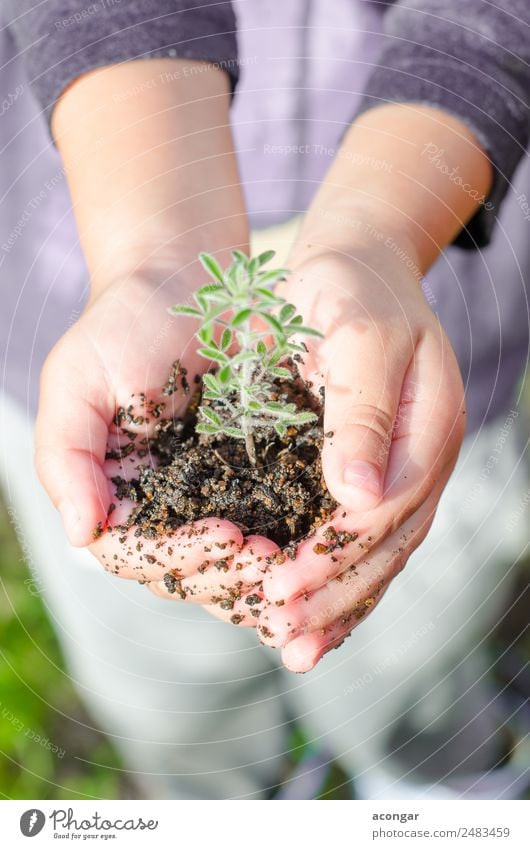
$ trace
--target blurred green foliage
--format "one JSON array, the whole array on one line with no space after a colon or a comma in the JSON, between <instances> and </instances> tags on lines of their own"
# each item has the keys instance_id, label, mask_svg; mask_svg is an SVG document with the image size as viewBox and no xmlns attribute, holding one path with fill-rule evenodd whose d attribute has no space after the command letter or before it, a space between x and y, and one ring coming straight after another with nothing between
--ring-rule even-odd
<instances>
[{"instance_id":1,"label":"blurred green foliage","mask_svg":"<svg viewBox=\"0 0 530 849\"><path fill-rule=\"evenodd\" d=\"M30 577L6 512L0 503L0 798L29 799L133 798L139 794L121 771L121 763L109 741L93 728L93 723L84 710L64 668L61 654L42 601L31 582L26 580Z\"/></svg>"}]
</instances>

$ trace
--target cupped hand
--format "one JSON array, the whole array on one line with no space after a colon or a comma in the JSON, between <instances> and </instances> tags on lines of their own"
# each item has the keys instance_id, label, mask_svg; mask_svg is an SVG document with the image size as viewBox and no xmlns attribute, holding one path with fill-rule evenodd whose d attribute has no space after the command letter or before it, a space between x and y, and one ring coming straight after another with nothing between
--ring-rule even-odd
<instances>
[{"instance_id":1,"label":"cupped hand","mask_svg":"<svg viewBox=\"0 0 530 849\"><path fill-rule=\"evenodd\" d=\"M316 535L300 543L294 560L272 565L264 578L265 597L275 608L262 639L272 645L284 646L284 655L291 664L295 653L303 650L308 669L329 636L300 636L300 622L319 615L319 609L337 595L343 597L345 583L357 601L371 568L362 564L376 562L381 593L425 534L456 460L465 430L465 413L462 383L456 359L446 335L425 300L416 277L405 262L360 256L356 258L315 250L315 256L299 264L280 292L301 311L306 323L321 330L325 339L313 341L300 369L316 391L323 386L325 392L323 472L329 490L340 505L332 520L318 529ZM339 640L350 622L331 631ZM370 597L379 595L370 584ZM349 614L341 609L339 622ZM324 616L326 629L332 625Z\"/></svg>"},{"instance_id":2,"label":"cupped hand","mask_svg":"<svg viewBox=\"0 0 530 849\"><path fill-rule=\"evenodd\" d=\"M117 498L114 477L126 481L135 477L138 463L154 462L154 458L137 455L160 418L182 414L191 396L177 376L173 394L163 394L174 363L178 358L193 388L193 377L207 369L207 361L197 355L194 337L195 320L170 315L167 308L187 295L182 286L165 281L159 285L138 275L113 283L88 305L83 314L53 349L43 369L36 436L36 464L42 482L61 514L68 538L74 546L88 546L106 568L119 576L153 584L166 582L174 598L186 597L198 603L222 602L247 589L255 585L246 572L254 557L264 557L272 547L267 540L255 537L245 543L238 527L226 520L208 519L178 529L172 536L155 540L135 537L134 526L125 532L112 529L125 523L136 504L126 497ZM126 420L116 424L116 410L124 409Z\"/></svg>"},{"instance_id":3,"label":"cupped hand","mask_svg":"<svg viewBox=\"0 0 530 849\"><path fill-rule=\"evenodd\" d=\"M249 618L247 609L240 602L236 612L247 613L242 624L257 626L259 637L264 644L281 649L282 662L289 671L302 673L311 670L331 650L339 647L352 632L376 607L393 579L402 570L410 556L425 538L433 521L439 490L438 486L416 512L399 528L368 552L363 559L348 567L339 575L314 592L307 592L285 604L272 603L264 598L251 609L254 619ZM222 608L209 607L210 613L227 621L231 618Z\"/></svg>"}]
</instances>

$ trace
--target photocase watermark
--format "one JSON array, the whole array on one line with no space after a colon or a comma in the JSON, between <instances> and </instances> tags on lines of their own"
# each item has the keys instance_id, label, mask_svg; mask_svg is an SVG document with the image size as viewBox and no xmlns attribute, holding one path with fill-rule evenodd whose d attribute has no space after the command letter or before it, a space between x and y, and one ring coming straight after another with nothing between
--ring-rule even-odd
<instances>
[{"instance_id":1,"label":"photocase watermark","mask_svg":"<svg viewBox=\"0 0 530 849\"><path fill-rule=\"evenodd\" d=\"M84 23L100 12L108 10L121 4L124 0L96 0L82 9L65 18L55 21L54 26L57 31L64 31L71 27Z\"/></svg>"},{"instance_id":2,"label":"photocase watermark","mask_svg":"<svg viewBox=\"0 0 530 849\"><path fill-rule=\"evenodd\" d=\"M67 324L67 328L69 328L75 324L78 320L82 314L82 310L77 308L73 308L68 317Z\"/></svg>"},{"instance_id":3,"label":"photocase watermark","mask_svg":"<svg viewBox=\"0 0 530 849\"><path fill-rule=\"evenodd\" d=\"M40 833L45 824L46 820L45 814L40 809L30 809L25 811L20 818L20 829L22 834L26 837L33 837Z\"/></svg>"},{"instance_id":4,"label":"photocase watermark","mask_svg":"<svg viewBox=\"0 0 530 849\"><path fill-rule=\"evenodd\" d=\"M407 411L410 404L421 400L422 395L420 385L412 380L401 395L401 399L390 432L385 435L375 461L378 466L382 465L386 458L391 444L398 430L406 419Z\"/></svg>"},{"instance_id":5,"label":"photocase watermark","mask_svg":"<svg viewBox=\"0 0 530 849\"><path fill-rule=\"evenodd\" d=\"M24 90L24 85L18 85L14 92L9 92L6 96L0 103L0 116L4 115L18 99L22 94Z\"/></svg>"},{"instance_id":6,"label":"photocase watermark","mask_svg":"<svg viewBox=\"0 0 530 849\"><path fill-rule=\"evenodd\" d=\"M39 596L43 591L43 582L35 566L31 550L29 546L22 526L16 513L13 508L9 505L7 512L10 523L16 535L22 553L19 559L20 562L25 564L32 575L24 580L24 584L30 595L35 596Z\"/></svg>"},{"instance_id":7,"label":"photocase watermark","mask_svg":"<svg viewBox=\"0 0 530 849\"><path fill-rule=\"evenodd\" d=\"M484 464L478 476L478 480L473 486L463 502L464 508L469 508L481 493L484 487L484 482L490 478L498 465L507 440L514 423L519 415L518 411L512 409L506 419L497 436L496 441L490 455Z\"/></svg>"},{"instance_id":8,"label":"photocase watermark","mask_svg":"<svg viewBox=\"0 0 530 849\"><path fill-rule=\"evenodd\" d=\"M174 325L174 318L168 316L160 327L156 335L148 349L149 353L153 355L157 353L164 343L171 330Z\"/></svg>"},{"instance_id":9,"label":"photocase watermark","mask_svg":"<svg viewBox=\"0 0 530 849\"><path fill-rule=\"evenodd\" d=\"M412 633L410 637L391 652L379 663L370 671L365 672L345 688L343 695L347 696L358 690L362 689L372 683L376 677L382 674L397 663L406 654L421 640L429 633L435 629L435 624L431 621L421 626Z\"/></svg>"},{"instance_id":10,"label":"photocase watermark","mask_svg":"<svg viewBox=\"0 0 530 849\"><path fill-rule=\"evenodd\" d=\"M77 818L72 807L67 809L55 809L49 816L54 832L67 832L56 836L67 837L82 837L75 832L87 832L81 836L99 837L103 838L113 836L112 832L133 831L155 831L158 827L158 820L151 819L145 820L141 817L111 820L103 817L96 811L90 818L81 816Z\"/></svg>"},{"instance_id":11,"label":"photocase watermark","mask_svg":"<svg viewBox=\"0 0 530 849\"><path fill-rule=\"evenodd\" d=\"M530 221L530 203L526 195L527 194L521 194L517 197L517 201L521 209L525 221Z\"/></svg>"},{"instance_id":12,"label":"photocase watermark","mask_svg":"<svg viewBox=\"0 0 530 849\"><path fill-rule=\"evenodd\" d=\"M522 496L516 509L511 514L504 526L506 531L510 533L514 531L523 516L528 514L528 508L530 504L530 488Z\"/></svg>"},{"instance_id":13,"label":"photocase watermark","mask_svg":"<svg viewBox=\"0 0 530 849\"><path fill-rule=\"evenodd\" d=\"M494 204L486 200L486 196L480 193L462 178L459 172L460 169L458 165L451 168L444 160L445 149L432 142L427 142L424 146L421 155L426 156L429 162L441 173L448 177L449 180L479 204L489 211L494 209Z\"/></svg>"},{"instance_id":14,"label":"photocase watermark","mask_svg":"<svg viewBox=\"0 0 530 849\"><path fill-rule=\"evenodd\" d=\"M327 221L342 226L349 227L363 236L371 239L391 253L405 266L421 287L425 298L432 308L436 305L436 297L430 286L423 276L422 271L414 260L403 247L399 245L393 237L386 234L373 225L365 221L347 216L328 209L317 209L316 214Z\"/></svg>"},{"instance_id":15,"label":"photocase watermark","mask_svg":"<svg viewBox=\"0 0 530 849\"><path fill-rule=\"evenodd\" d=\"M74 808L64 809L54 809L47 815L39 809L31 808L25 811L20 818L20 830L25 837L32 837L38 835L46 825L47 821L52 829L54 838L77 840L98 839L103 840L116 839L122 832L143 831L155 831L159 824L158 820L152 819L145 819L141 816L125 818L110 819L100 814L97 810L89 816L74 814Z\"/></svg>"},{"instance_id":16,"label":"photocase watermark","mask_svg":"<svg viewBox=\"0 0 530 849\"><path fill-rule=\"evenodd\" d=\"M148 79L115 94L112 99L117 103L123 102L147 92L151 91L161 85L165 85L169 83L199 75L213 69L228 70L235 68L242 68L248 65L258 64L258 56L242 57L215 62L198 60L185 65L176 49L171 48L167 52L167 58L180 58L179 63L171 70L165 70Z\"/></svg>"},{"instance_id":17,"label":"photocase watermark","mask_svg":"<svg viewBox=\"0 0 530 849\"><path fill-rule=\"evenodd\" d=\"M275 144L265 143L263 146L263 151L265 155L272 155L285 157L302 155L323 156L331 158L343 159L355 165L363 165L375 171L383 171L387 173L391 173L393 168L392 164L387 160L374 157L338 147L338 148L315 143L281 144Z\"/></svg>"},{"instance_id":18,"label":"photocase watermark","mask_svg":"<svg viewBox=\"0 0 530 849\"><path fill-rule=\"evenodd\" d=\"M60 759L64 758L66 751L60 747L52 743L47 736L42 735L28 726L7 707L0 702L0 719L7 723L11 724L16 731L23 734L27 738L36 744L56 755Z\"/></svg>"},{"instance_id":19,"label":"photocase watermark","mask_svg":"<svg viewBox=\"0 0 530 849\"><path fill-rule=\"evenodd\" d=\"M37 194L32 197L26 205L16 224L10 232L7 238L0 247L2 254L2 262L9 253L10 253L31 220L34 214L42 205L49 195L65 178L65 171L61 169L54 175L46 180Z\"/></svg>"},{"instance_id":20,"label":"photocase watermark","mask_svg":"<svg viewBox=\"0 0 530 849\"><path fill-rule=\"evenodd\" d=\"M369 581L356 573L351 586L346 589L339 597L325 607L321 608L319 612L307 617L300 626L300 633L305 633L320 627L325 627L334 619L348 620L351 615L356 615L358 619L362 618L375 603L377 597L383 588L390 580L387 568L378 567L371 570Z\"/></svg>"}]
</instances>

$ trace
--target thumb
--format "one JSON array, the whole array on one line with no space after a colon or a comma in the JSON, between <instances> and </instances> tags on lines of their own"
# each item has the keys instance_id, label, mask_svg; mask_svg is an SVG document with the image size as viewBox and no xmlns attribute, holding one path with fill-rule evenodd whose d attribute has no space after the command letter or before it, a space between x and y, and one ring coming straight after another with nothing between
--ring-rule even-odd
<instances>
[{"instance_id":1,"label":"thumb","mask_svg":"<svg viewBox=\"0 0 530 849\"><path fill-rule=\"evenodd\" d=\"M104 376L90 368L84 372L75 366L77 359L70 356L70 352L59 347L50 355L42 373L39 406L36 428L36 446L35 461L40 480L60 514L70 543L75 546L85 546L93 541L93 532L98 523L106 520L110 500L108 484L103 469L109 426L114 410L111 398L106 396Z\"/></svg>"},{"instance_id":2,"label":"thumb","mask_svg":"<svg viewBox=\"0 0 530 849\"><path fill-rule=\"evenodd\" d=\"M386 354L382 346L353 350L350 343L348 357L334 357L325 381L324 442L322 454L323 471L327 486L335 499L349 510L362 512L373 509L383 497L385 476L393 432L399 407L401 391L408 364L406 356Z\"/></svg>"}]
</instances>

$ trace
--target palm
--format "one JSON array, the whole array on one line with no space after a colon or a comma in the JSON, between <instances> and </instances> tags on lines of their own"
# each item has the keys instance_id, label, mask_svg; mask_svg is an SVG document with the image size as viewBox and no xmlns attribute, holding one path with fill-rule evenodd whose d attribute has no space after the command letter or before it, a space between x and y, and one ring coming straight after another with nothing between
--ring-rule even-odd
<instances>
[{"instance_id":1,"label":"palm","mask_svg":"<svg viewBox=\"0 0 530 849\"><path fill-rule=\"evenodd\" d=\"M136 504L129 498L117 496L116 477L126 482L135 477L138 463L154 462L154 458L138 456L139 444L152 433L158 419L152 414L155 407L165 417L182 414L190 398L179 378L172 394L162 392L178 358L193 387L193 378L204 370L207 361L197 355L194 340L195 321L171 317L167 310L178 298L174 289L159 289L129 281L126 286L111 288L86 310L52 353L44 373L37 435L39 472L59 507L63 496L75 486L76 501L84 503L76 530L75 544L88 545L104 566L118 576L152 583L153 592L168 572L185 579L182 586L192 601L209 604L213 595L221 600L226 588L245 577L244 569L221 577L225 590L219 591L219 572L214 569L198 575L196 567L220 558L222 546L223 559L233 552L254 577L254 552L268 553L275 547L262 537L244 542L240 529L226 520L209 519L196 523L197 534L190 540L189 528L183 527L170 537L151 541L134 537L134 527L124 532L112 529L126 522ZM114 418L121 407L128 418L118 426ZM112 528L94 539L94 530ZM243 589L253 582L243 581ZM128 454L131 441L135 449Z\"/></svg>"},{"instance_id":2,"label":"palm","mask_svg":"<svg viewBox=\"0 0 530 849\"><path fill-rule=\"evenodd\" d=\"M465 421L461 377L448 340L420 294L415 280L406 280L401 269L387 269L388 276L362 271L354 261L332 258L302 268L281 292L305 317L325 334L325 341L316 344L303 365L304 375L316 387L325 386L325 432L332 434L323 448L323 470L328 487L341 506L329 524L318 529L316 536L300 544L296 559L289 567L272 566L264 581L266 597L271 602L283 601L282 607L271 606L262 616L268 627L263 640L273 646L283 646L284 660L289 667L302 671L311 667L325 651L342 640L374 605L428 531L439 499L454 466L463 436ZM383 496L368 503L371 494L351 490L343 479L343 466L355 456L380 468ZM330 526L341 535L339 545L329 534ZM386 280L393 282L385 294Z\"/></svg>"}]
</instances>

